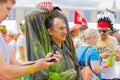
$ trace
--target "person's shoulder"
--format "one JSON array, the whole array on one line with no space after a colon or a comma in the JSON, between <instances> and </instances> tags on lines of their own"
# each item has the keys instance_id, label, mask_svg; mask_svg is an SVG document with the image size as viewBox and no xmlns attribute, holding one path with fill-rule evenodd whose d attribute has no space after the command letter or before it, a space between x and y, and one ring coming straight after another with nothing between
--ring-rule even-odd
<instances>
[{"instance_id":1,"label":"person's shoulder","mask_svg":"<svg viewBox=\"0 0 120 80\"><path fill-rule=\"evenodd\" d=\"M98 53L98 51L95 47L91 47L90 50L90 52L94 53Z\"/></svg>"},{"instance_id":2,"label":"person's shoulder","mask_svg":"<svg viewBox=\"0 0 120 80\"><path fill-rule=\"evenodd\" d=\"M76 48L76 53L79 52L80 53L81 52L82 53L89 48L87 47L89 46L80 46L77 50Z\"/></svg>"},{"instance_id":3,"label":"person's shoulder","mask_svg":"<svg viewBox=\"0 0 120 80\"><path fill-rule=\"evenodd\" d=\"M96 48L92 46L89 48L92 50L96 50Z\"/></svg>"},{"instance_id":4,"label":"person's shoulder","mask_svg":"<svg viewBox=\"0 0 120 80\"><path fill-rule=\"evenodd\" d=\"M114 42L118 41L117 40L115 37L111 36L108 36L110 37L108 38Z\"/></svg>"},{"instance_id":5,"label":"person's shoulder","mask_svg":"<svg viewBox=\"0 0 120 80\"><path fill-rule=\"evenodd\" d=\"M85 52L87 51L88 47L89 46L81 46L77 49L76 50L76 54L78 58L82 58L83 57Z\"/></svg>"},{"instance_id":6,"label":"person's shoulder","mask_svg":"<svg viewBox=\"0 0 120 80\"><path fill-rule=\"evenodd\" d=\"M88 48L88 46L84 46L82 45L76 50L82 49L83 50Z\"/></svg>"},{"instance_id":7,"label":"person's shoulder","mask_svg":"<svg viewBox=\"0 0 120 80\"><path fill-rule=\"evenodd\" d=\"M118 41L117 38L116 38L113 36L109 36L109 38L112 42L113 44L118 45Z\"/></svg>"}]
</instances>

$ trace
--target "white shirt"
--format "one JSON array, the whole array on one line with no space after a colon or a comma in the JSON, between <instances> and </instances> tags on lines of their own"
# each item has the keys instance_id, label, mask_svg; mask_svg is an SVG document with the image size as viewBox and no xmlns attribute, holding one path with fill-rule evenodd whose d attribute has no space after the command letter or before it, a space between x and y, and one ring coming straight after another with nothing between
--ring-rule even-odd
<instances>
[{"instance_id":1,"label":"white shirt","mask_svg":"<svg viewBox=\"0 0 120 80\"><path fill-rule=\"evenodd\" d=\"M74 39L73 42L74 46L78 45L79 47L85 43L80 39L78 37Z\"/></svg>"},{"instance_id":2,"label":"white shirt","mask_svg":"<svg viewBox=\"0 0 120 80\"><path fill-rule=\"evenodd\" d=\"M18 38L16 44L17 48L16 55L16 59L20 61L21 61L20 53L19 48L21 46L23 46L25 50L25 54L24 52L25 56L25 60L27 60L27 56L26 45L26 40L25 36L21 34Z\"/></svg>"}]
</instances>

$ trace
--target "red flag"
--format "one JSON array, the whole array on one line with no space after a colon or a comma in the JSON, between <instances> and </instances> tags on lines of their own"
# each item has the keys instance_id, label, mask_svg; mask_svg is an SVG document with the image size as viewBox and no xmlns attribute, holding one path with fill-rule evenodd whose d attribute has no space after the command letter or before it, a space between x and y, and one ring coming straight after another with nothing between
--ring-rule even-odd
<instances>
[{"instance_id":1,"label":"red flag","mask_svg":"<svg viewBox=\"0 0 120 80\"><path fill-rule=\"evenodd\" d=\"M87 26L87 20L86 22L85 18L83 18L76 10L74 13L74 24L81 24L82 26L82 24L86 26Z\"/></svg>"}]
</instances>

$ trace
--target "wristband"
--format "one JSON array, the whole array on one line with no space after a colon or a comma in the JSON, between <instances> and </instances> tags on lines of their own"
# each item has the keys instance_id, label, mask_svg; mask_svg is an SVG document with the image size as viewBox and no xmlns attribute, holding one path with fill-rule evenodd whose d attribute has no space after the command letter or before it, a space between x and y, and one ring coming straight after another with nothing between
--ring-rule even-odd
<instances>
[{"instance_id":1,"label":"wristband","mask_svg":"<svg viewBox=\"0 0 120 80\"><path fill-rule=\"evenodd\" d=\"M28 69L31 74L35 72L35 67L31 66L28 66Z\"/></svg>"}]
</instances>

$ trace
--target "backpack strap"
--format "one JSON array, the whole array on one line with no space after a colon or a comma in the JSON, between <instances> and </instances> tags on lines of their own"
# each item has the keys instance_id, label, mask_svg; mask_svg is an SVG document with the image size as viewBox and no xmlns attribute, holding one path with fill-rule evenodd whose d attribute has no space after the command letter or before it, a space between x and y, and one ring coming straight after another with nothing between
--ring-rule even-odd
<instances>
[{"instance_id":1,"label":"backpack strap","mask_svg":"<svg viewBox=\"0 0 120 80\"><path fill-rule=\"evenodd\" d=\"M90 48L90 46L89 46L86 53L86 62L85 66L88 66L88 55Z\"/></svg>"}]
</instances>

